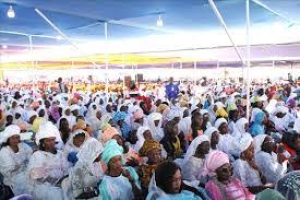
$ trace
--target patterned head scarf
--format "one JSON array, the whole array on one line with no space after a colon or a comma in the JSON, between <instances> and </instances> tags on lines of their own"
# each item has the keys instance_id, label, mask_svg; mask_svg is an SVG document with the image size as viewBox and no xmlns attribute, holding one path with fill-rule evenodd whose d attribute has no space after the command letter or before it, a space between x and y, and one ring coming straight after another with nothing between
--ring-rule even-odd
<instances>
[{"instance_id":1,"label":"patterned head scarf","mask_svg":"<svg viewBox=\"0 0 300 200\"><path fill-rule=\"evenodd\" d=\"M161 148L160 143L154 140L146 140L143 145L139 152L140 156L145 157L150 150L155 149L161 150Z\"/></svg>"}]
</instances>

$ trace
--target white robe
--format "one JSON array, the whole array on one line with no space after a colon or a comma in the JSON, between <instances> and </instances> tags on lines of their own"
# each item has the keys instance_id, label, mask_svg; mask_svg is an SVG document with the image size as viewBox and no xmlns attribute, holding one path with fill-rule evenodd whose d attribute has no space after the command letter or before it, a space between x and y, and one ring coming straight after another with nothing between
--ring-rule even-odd
<instances>
[{"instance_id":1,"label":"white robe","mask_svg":"<svg viewBox=\"0 0 300 200\"><path fill-rule=\"evenodd\" d=\"M283 177L287 171L287 164L288 163L284 162L281 164L278 163L277 158L277 154L273 153L271 154L261 151L255 155L255 160L258 165L260 168L263 174L266 178L268 183L271 183L276 184L277 180Z\"/></svg>"},{"instance_id":2,"label":"white robe","mask_svg":"<svg viewBox=\"0 0 300 200\"><path fill-rule=\"evenodd\" d=\"M16 153L8 146L3 147L0 151L0 172L4 177L4 184L11 187L15 195L19 195L24 193L26 184L25 184L27 181L26 174L24 173L30 157L32 153L32 149L26 144L21 142L18 146L20 151Z\"/></svg>"},{"instance_id":3,"label":"white robe","mask_svg":"<svg viewBox=\"0 0 300 200\"><path fill-rule=\"evenodd\" d=\"M59 151L55 154L47 152L41 151L37 151L31 156L28 167L29 179L29 193L37 200L59 200L63 199L63 192L61 188L56 185L59 180L68 174L69 164L63 155L63 153Z\"/></svg>"},{"instance_id":4,"label":"white robe","mask_svg":"<svg viewBox=\"0 0 300 200\"><path fill-rule=\"evenodd\" d=\"M261 186L263 185L258 171L252 168L246 161L239 159L236 161L235 161L233 165L234 169L234 176L240 180L241 180L244 186L246 187L250 187Z\"/></svg>"}]
</instances>

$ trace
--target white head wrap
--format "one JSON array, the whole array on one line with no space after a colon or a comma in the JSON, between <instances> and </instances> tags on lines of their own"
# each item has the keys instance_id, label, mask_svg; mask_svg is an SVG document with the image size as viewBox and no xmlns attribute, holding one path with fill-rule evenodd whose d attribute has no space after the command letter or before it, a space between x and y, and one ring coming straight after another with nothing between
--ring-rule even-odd
<instances>
[{"instance_id":1,"label":"white head wrap","mask_svg":"<svg viewBox=\"0 0 300 200\"><path fill-rule=\"evenodd\" d=\"M220 126L224 123L228 124L227 120L224 118L220 118L216 120L215 125L215 126L218 130Z\"/></svg>"},{"instance_id":2,"label":"white head wrap","mask_svg":"<svg viewBox=\"0 0 300 200\"><path fill-rule=\"evenodd\" d=\"M209 114L208 110L204 109L201 109L200 112L201 115Z\"/></svg>"},{"instance_id":3,"label":"white head wrap","mask_svg":"<svg viewBox=\"0 0 300 200\"><path fill-rule=\"evenodd\" d=\"M11 137L15 135L20 135L21 130L20 129L17 125L11 125L7 127L6 127L4 131L1 133L0 134L1 138L0 136L0 144L3 143L7 142L7 140Z\"/></svg>"},{"instance_id":4,"label":"white head wrap","mask_svg":"<svg viewBox=\"0 0 300 200\"><path fill-rule=\"evenodd\" d=\"M210 140L211 140L213 132L214 133L215 132L219 132L217 128L213 127L210 127L206 129L204 133L209 139Z\"/></svg>"},{"instance_id":5,"label":"white head wrap","mask_svg":"<svg viewBox=\"0 0 300 200\"><path fill-rule=\"evenodd\" d=\"M30 110L26 112L26 121L29 122L30 118L34 116L37 116L37 114L34 110Z\"/></svg>"},{"instance_id":6,"label":"white head wrap","mask_svg":"<svg viewBox=\"0 0 300 200\"><path fill-rule=\"evenodd\" d=\"M139 152L140 149L143 145L145 140L144 136L144 132L148 130L151 132L150 128L148 127L140 127L139 129L138 127L137 134L138 141L136 142L134 150L137 152Z\"/></svg>"},{"instance_id":7,"label":"white head wrap","mask_svg":"<svg viewBox=\"0 0 300 200\"><path fill-rule=\"evenodd\" d=\"M217 106L217 108L225 108L225 105L221 102L217 102L216 101L215 106Z\"/></svg>"},{"instance_id":8,"label":"white head wrap","mask_svg":"<svg viewBox=\"0 0 300 200\"><path fill-rule=\"evenodd\" d=\"M288 109L286 106L277 106L275 110L274 115L279 114L277 113L287 114L289 110Z\"/></svg>"},{"instance_id":9,"label":"white head wrap","mask_svg":"<svg viewBox=\"0 0 300 200\"><path fill-rule=\"evenodd\" d=\"M59 131L56 126L55 126L50 122L45 122L40 125L39 130L36 135L36 142L38 146L41 139L50 138L56 138L56 141L61 141L61 139Z\"/></svg>"},{"instance_id":10,"label":"white head wrap","mask_svg":"<svg viewBox=\"0 0 300 200\"><path fill-rule=\"evenodd\" d=\"M88 165L89 165L93 164L94 160L102 153L104 148L103 148L102 144L95 139L93 138L89 138L82 146L80 150L76 156L77 156L78 160L81 164Z\"/></svg>"},{"instance_id":11,"label":"white head wrap","mask_svg":"<svg viewBox=\"0 0 300 200\"><path fill-rule=\"evenodd\" d=\"M238 130L240 134L242 134L246 133L245 128L245 124L249 123L249 121L245 118L241 118L236 122L237 130Z\"/></svg>"},{"instance_id":12,"label":"white head wrap","mask_svg":"<svg viewBox=\"0 0 300 200\"><path fill-rule=\"evenodd\" d=\"M203 135L199 135L201 136L197 136L191 143L184 158L183 164L187 163L190 158L195 154L197 148L201 143L206 141L210 142L209 138L207 137L209 136Z\"/></svg>"},{"instance_id":13,"label":"white head wrap","mask_svg":"<svg viewBox=\"0 0 300 200\"><path fill-rule=\"evenodd\" d=\"M80 106L76 105L71 105L70 108L71 112L77 110L79 111L80 110Z\"/></svg>"},{"instance_id":14,"label":"white head wrap","mask_svg":"<svg viewBox=\"0 0 300 200\"><path fill-rule=\"evenodd\" d=\"M161 128L162 126L162 115L159 113L151 113L147 118L149 127L153 135L154 134L155 134L157 128ZM158 126L156 128L155 123L156 122L153 122L157 120L159 120Z\"/></svg>"},{"instance_id":15,"label":"white head wrap","mask_svg":"<svg viewBox=\"0 0 300 200\"><path fill-rule=\"evenodd\" d=\"M177 117L181 118L181 110L177 109L171 109L168 115L168 120L172 120Z\"/></svg>"},{"instance_id":16,"label":"white head wrap","mask_svg":"<svg viewBox=\"0 0 300 200\"><path fill-rule=\"evenodd\" d=\"M254 139L250 136L252 135L246 134L244 135L243 136L239 142L239 155L249 148L253 140Z\"/></svg>"},{"instance_id":17,"label":"white head wrap","mask_svg":"<svg viewBox=\"0 0 300 200\"><path fill-rule=\"evenodd\" d=\"M258 136L254 137L254 142L255 154L259 153L261 151L261 147L264 141L267 136L268 135L263 134L259 134L261 135L256 135Z\"/></svg>"}]
</instances>

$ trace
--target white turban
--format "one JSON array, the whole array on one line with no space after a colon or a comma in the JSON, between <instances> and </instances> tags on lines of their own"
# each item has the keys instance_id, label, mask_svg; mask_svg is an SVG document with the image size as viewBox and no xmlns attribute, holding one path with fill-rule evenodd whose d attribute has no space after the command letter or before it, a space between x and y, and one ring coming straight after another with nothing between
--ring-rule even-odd
<instances>
[{"instance_id":1,"label":"white turban","mask_svg":"<svg viewBox=\"0 0 300 200\"><path fill-rule=\"evenodd\" d=\"M41 139L52 138L56 138L56 142L59 136L60 139L60 135L59 131L56 126L55 126L50 122L45 122L40 125L39 130L36 135L36 142L38 146Z\"/></svg>"},{"instance_id":2,"label":"white turban","mask_svg":"<svg viewBox=\"0 0 300 200\"><path fill-rule=\"evenodd\" d=\"M261 135L256 135L258 136L254 137L254 142L255 154L256 154L261 151L261 147L264 141L267 136L268 135L263 134L259 134Z\"/></svg>"},{"instance_id":3,"label":"white turban","mask_svg":"<svg viewBox=\"0 0 300 200\"><path fill-rule=\"evenodd\" d=\"M219 132L217 128L213 127L210 127L206 129L204 133L209 139L210 140L211 140L213 132L214 133L215 132Z\"/></svg>"},{"instance_id":4,"label":"white turban","mask_svg":"<svg viewBox=\"0 0 300 200\"><path fill-rule=\"evenodd\" d=\"M6 127L4 131L1 133L0 134L1 138L0 139L0 144L2 143L6 143L9 138L15 135L20 135L21 129L16 125L11 125L7 127Z\"/></svg>"},{"instance_id":5,"label":"white turban","mask_svg":"<svg viewBox=\"0 0 300 200\"><path fill-rule=\"evenodd\" d=\"M224 123L228 124L227 120L224 118L220 118L216 120L215 125L215 126L218 130L220 126Z\"/></svg>"},{"instance_id":6,"label":"white turban","mask_svg":"<svg viewBox=\"0 0 300 200\"><path fill-rule=\"evenodd\" d=\"M191 143L184 158L183 164L187 163L190 158L194 155L198 146L202 143L206 141L210 142L209 138L205 135L199 135L201 136L197 136Z\"/></svg>"}]
</instances>

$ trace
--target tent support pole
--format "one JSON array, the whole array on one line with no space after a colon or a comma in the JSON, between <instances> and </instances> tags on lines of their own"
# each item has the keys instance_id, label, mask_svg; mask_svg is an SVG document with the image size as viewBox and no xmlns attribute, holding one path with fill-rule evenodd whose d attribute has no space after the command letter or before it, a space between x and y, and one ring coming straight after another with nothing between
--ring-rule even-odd
<instances>
[{"instance_id":1,"label":"tent support pole","mask_svg":"<svg viewBox=\"0 0 300 200\"><path fill-rule=\"evenodd\" d=\"M246 0L246 24L247 42L247 106L246 113L247 119L251 120L250 119L250 83L251 85L250 72L251 65L250 61L251 57L250 46L250 0Z\"/></svg>"},{"instance_id":2,"label":"tent support pole","mask_svg":"<svg viewBox=\"0 0 300 200\"><path fill-rule=\"evenodd\" d=\"M236 52L240 60L243 64L242 69L242 73L243 71L244 65L244 61L241 54L229 32L229 30L225 22L216 5L214 1L215 0L208 0L211 7L219 21L219 22L225 31L228 37Z\"/></svg>"},{"instance_id":3,"label":"tent support pole","mask_svg":"<svg viewBox=\"0 0 300 200\"><path fill-rule=\"evenodd\" d=\"M109 83L108 78L108 55L107 51L108 45L108 28L107 24L108 26L107 21L105 24L104 22L104 26L105 40L106 47L105 56L105 63L106 77L105 92L107 95L108 93L108 81Z\"/></svg>"},{"instance_id":4,"label":"tent support pole","mask_svg":"<svg viewBox=\"0 0 300 200\"><path fill-rule=\"evenodd\" d=\"M123 85L122 90L123 88L123 93L124 95L125 87L125 56L123 52L122 55L122 67L123 81Z\"/></svg>"},{"instance_id":5,"label":"tent support pole","mask_svg":"<svg viewBox=\"0 0 300 200\"><path fill-rule=\"evenodd\" d=\"M51 20L42 13L39 9L35 8L35 12L49 24L54 30L58 32L58 34L68 41L76 51L78 51L82 56L86 57L87 55L83 52L81 50L72 40L57 27ZM91 64L96 68L98 68L98 66L94 61L90 60Z\"/></svg>"},{"instance_id":6,"label":"tent support pole","mask_svg":"<svg viewBox=\"0 0 300 200\"><path fill-rule=\"evenodd\" d=\"M33 89L36 90L36 73L35 64L33 56L33 42L32 37L30 34L28 37L29 41L29 45L30 53L31 57L30 55L31 62L31 66L33 71Z\"/></svg>"}]
</instances>

